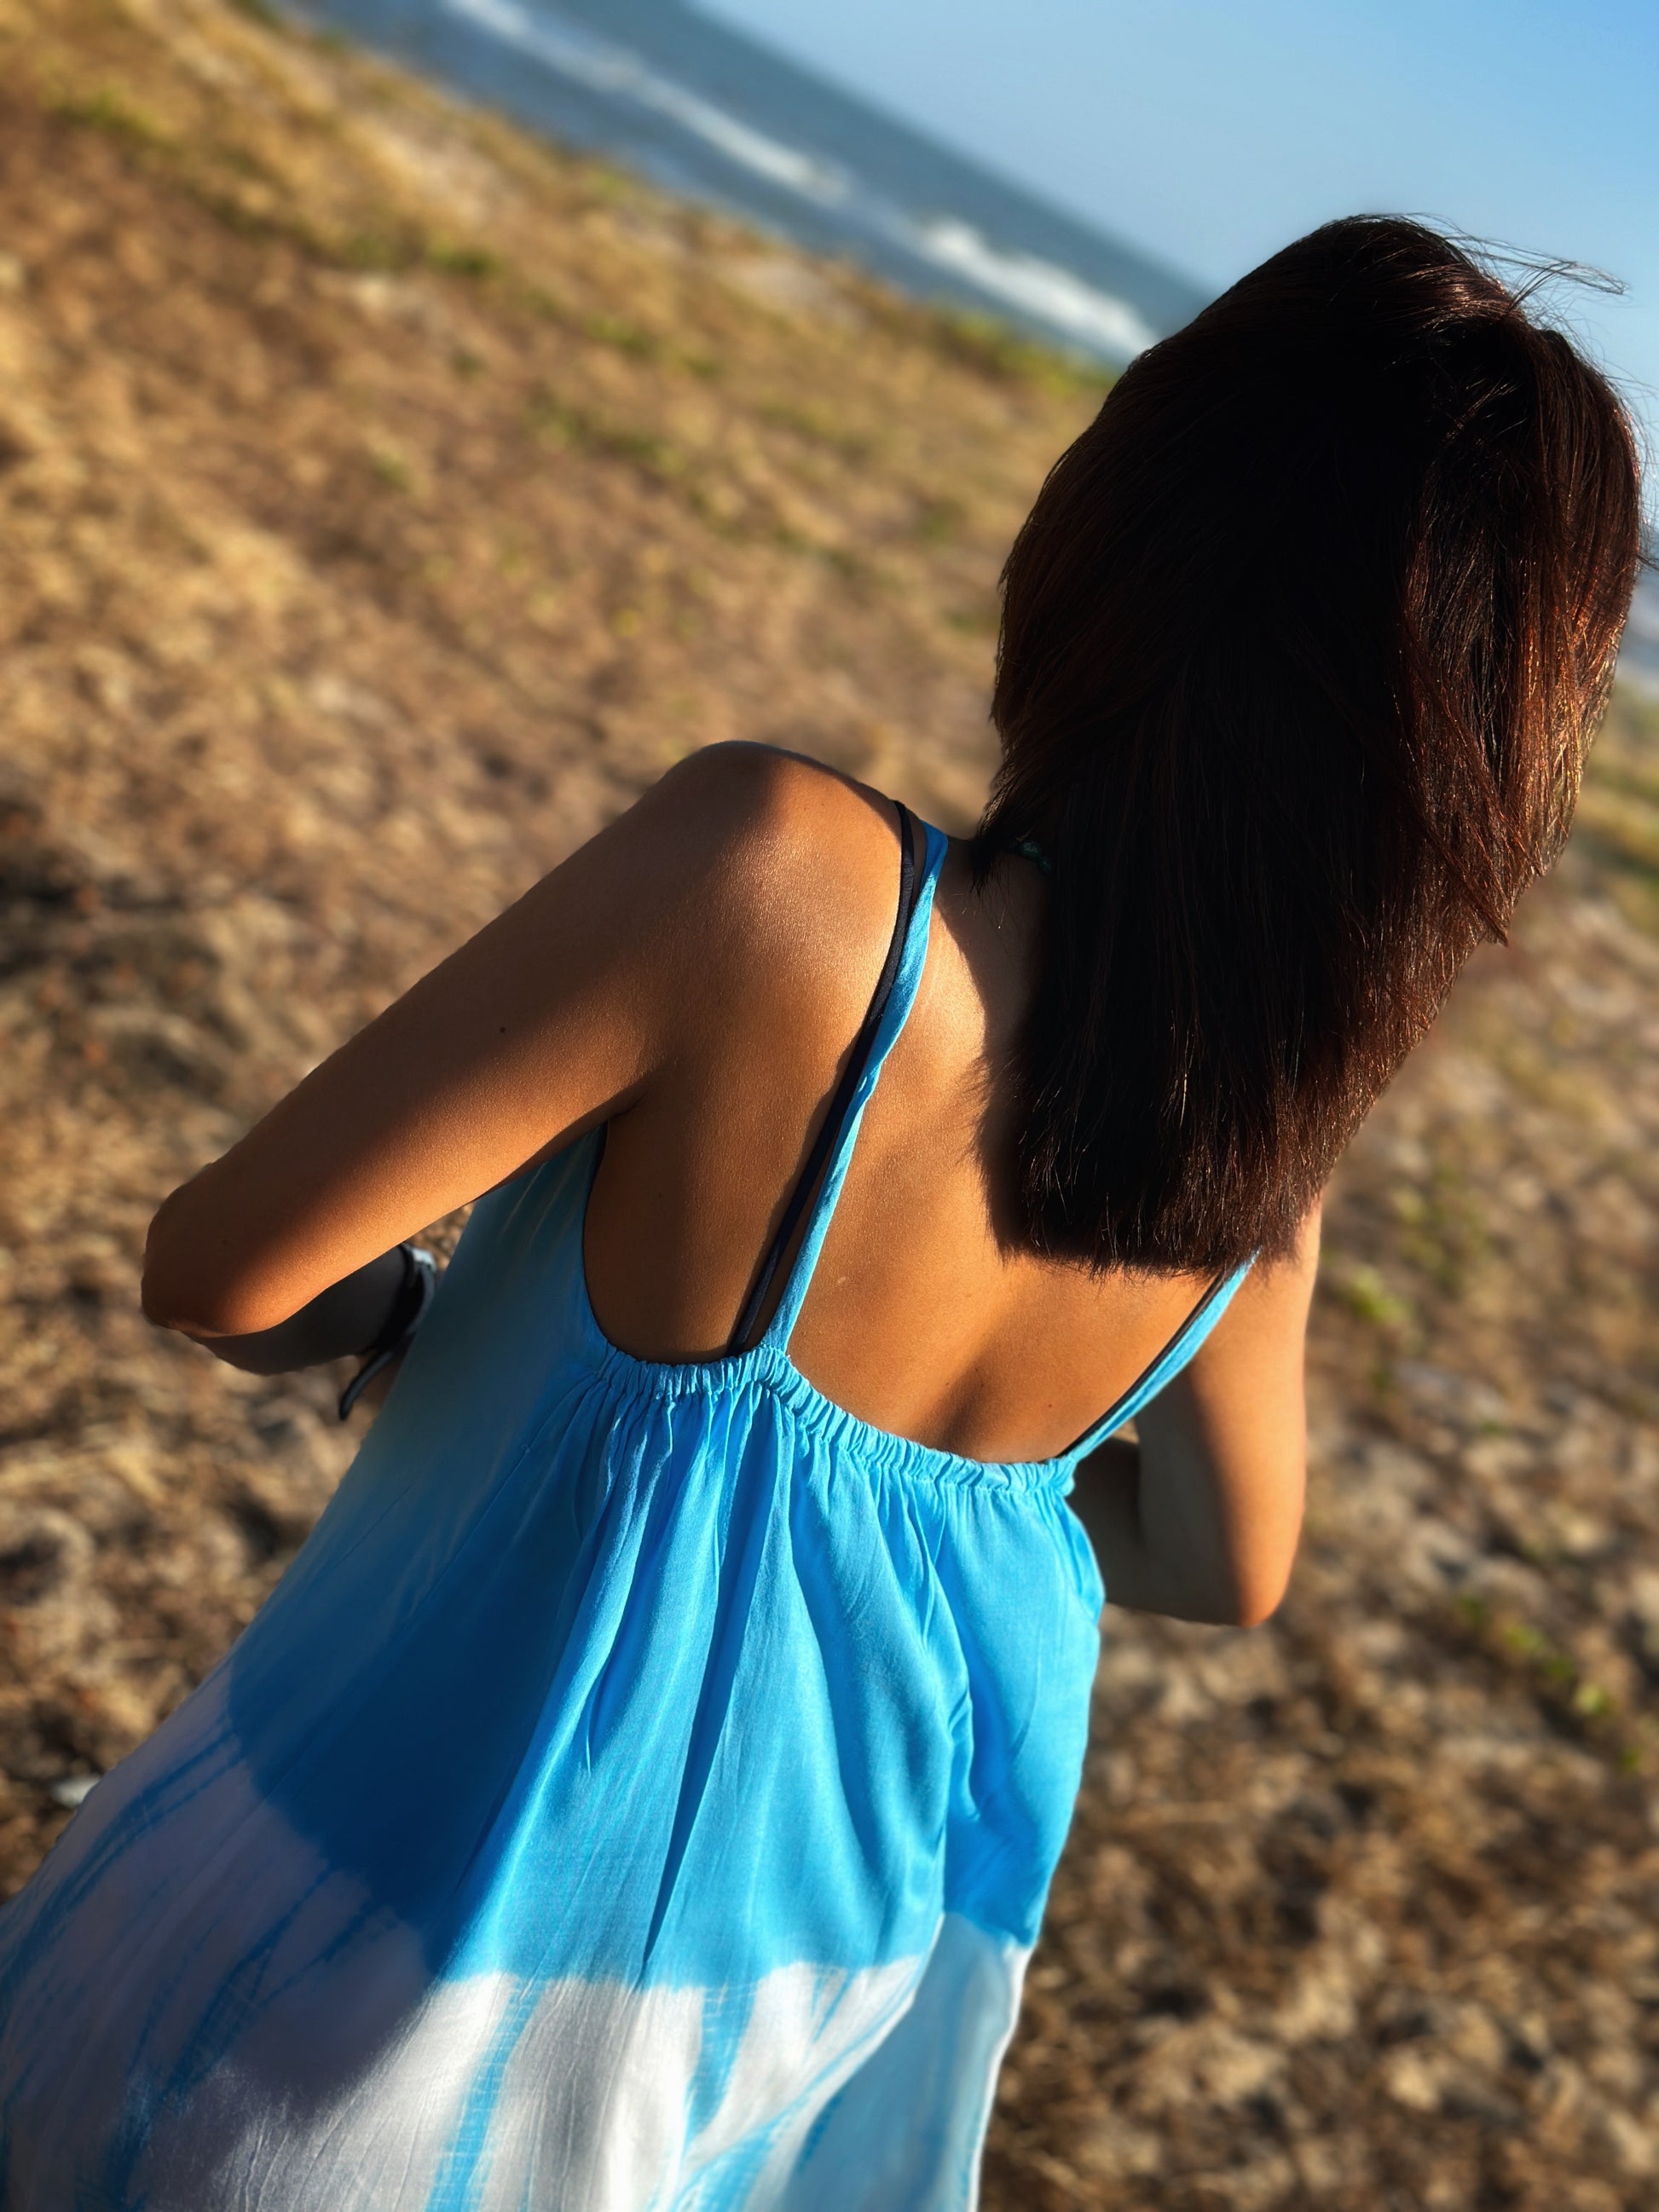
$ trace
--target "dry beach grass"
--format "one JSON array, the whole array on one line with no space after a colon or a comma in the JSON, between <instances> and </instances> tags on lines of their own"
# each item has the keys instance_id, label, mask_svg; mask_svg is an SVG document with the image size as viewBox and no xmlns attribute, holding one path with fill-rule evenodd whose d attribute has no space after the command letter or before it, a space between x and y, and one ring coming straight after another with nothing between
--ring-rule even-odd
<instances>
[{"instance_id":1,"label":"dry beach grass","mask_svg":"<svg viewBox=\"0 0 1659 2212\"><path fill-rule=\"evenodd\" d=\"M61 1800L138 1741L222 1650L291 1556L350 1449L327 1419L327 1377L255 1382L144 1328L133 1295L143 1224L158 1196L350 1029L687 748L740 734L817 751L962 824L990 761L983 715L998 559L1044 467L1097 398L1086 377L526 140L371 63L213 0L0 0L0 1859L15 1886L68 1817ZM1654 1304L1659 1133L1659 715L1622 699L1599 748L1579 836L1507 951L1483 957L1340 1176L1315 1335L1316 1482L1308 1541L1289 1602L1267 1630L1232 1636L1109 1615L1093 1759L993 2133L986 2200L997 2209L1636 2212L1659 2192L1659 1330Z\"/></svg>"}]
</instances>

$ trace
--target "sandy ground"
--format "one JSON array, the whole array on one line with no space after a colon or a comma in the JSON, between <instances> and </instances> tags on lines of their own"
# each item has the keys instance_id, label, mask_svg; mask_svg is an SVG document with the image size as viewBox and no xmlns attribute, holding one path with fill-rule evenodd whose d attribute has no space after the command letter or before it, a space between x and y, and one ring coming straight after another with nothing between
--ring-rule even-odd
<instances>
[{"instance_id":1,"label":"sandy ground","mask_svg":"<svg viewBox=\"0 0 1659 2212\"><path fill-rule=\"evenodd\" d=\"M990 760L984 720L999 557L1047 465L1099 397L1089 377L456 110L381 67L210 0L160 6L0 1L0 1875L24 1880L85 1782L137 1742L224 1648L291 1557L351 1449L327 1418L331 1377L253 1382L144 1327L134 1296L144 1224L158 1197L377 1007L688 748L728 735L796 744L887 785L951 827L972 817ZM994 2209L1636 2212L1659 2196L1659 1439L1655 1223L1659 1175L1659 714L1624 699L1601 743L1575 847L1377 1111L1338 1180L1314 1336L1316 1474L1308 1538L1290 1600L1266 1630L1221 1634L1109 1614L1093 1756L993 2132L985 2200Z\"/></svg>"}]
</instances>

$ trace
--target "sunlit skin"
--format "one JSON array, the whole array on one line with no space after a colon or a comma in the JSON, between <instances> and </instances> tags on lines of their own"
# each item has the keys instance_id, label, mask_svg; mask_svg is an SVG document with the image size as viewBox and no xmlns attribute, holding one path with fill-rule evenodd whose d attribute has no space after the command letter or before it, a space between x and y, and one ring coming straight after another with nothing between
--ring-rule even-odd
<instances>
[{"instance_id":1,"label":"sunlit skin","mask_svg":"<svg viewBox=\"0 0 1659 2212\"><path fill-rule=\"evenodd\" d=\"M167 1198L150 1226L143 1296L150 1319L210 1344L270 1329L393 1244L604 1121L609 1133L586 1222L586 1264L595 1315L611 1340L649 1360L702 1360L721 1352L879 974L893 922L900 854L891 802L816 764L762 747L732 745L695 755L320 1066L229 1152ZM1024 1249L1012 1208L1006 1058L1033 990L1047 887L1030 862L1012 855L980 889L954 843L940 879L921 994L873 1097L790 1352L812 1385L868 1423L978 1460L1041 1459L1064 1450L1153 1358L1207 1285L1202 1277L1096 1275ZM1304 1342L1319 1245L1316 1212L1292 1260L1255 1271L1193 1364L1140 1416L1138 1444L1114 1440L1083 1466L1073 1497L1114 1602L1204 1621L1259 1622L1282 1597L1301 1525L1305 1455Z\"/></svg>"}]
</instances>

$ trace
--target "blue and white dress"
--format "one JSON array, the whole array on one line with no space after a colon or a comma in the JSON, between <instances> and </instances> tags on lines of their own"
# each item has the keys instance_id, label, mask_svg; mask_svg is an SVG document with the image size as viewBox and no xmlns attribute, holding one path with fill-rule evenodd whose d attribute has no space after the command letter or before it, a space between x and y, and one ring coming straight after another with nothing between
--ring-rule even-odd
<instances>
[{"instance_id":1,"label":"blue and white dress","mask_svg":"<svg viewBox=\"0 0 1659 2212\"><path fill-rule=\"evenodd\" d=\"M1103 1594L1088 1543L1064 1502L1078 1459L1184 1364L1232 1291L1221 1285L1140 1382L1071 1452L1047 1463L984 1464L886 1434L828 1401L792 1364L788 1345L872 1089L916 997L944 837L928 830L879 998L834 1112L776 1315L753 1347L702 1364L643 1362L606 1340L586 1295L581 1231L600 1139L589 1137L480 1202L393 1391L333 1501L273 1596L224 1661L147 1743L100 1783L30 1885L0 1916L0 2199L11 2212L954 2212L971 2205L994 2084L1080 1774Z\"/></svg>"}]
</instances>

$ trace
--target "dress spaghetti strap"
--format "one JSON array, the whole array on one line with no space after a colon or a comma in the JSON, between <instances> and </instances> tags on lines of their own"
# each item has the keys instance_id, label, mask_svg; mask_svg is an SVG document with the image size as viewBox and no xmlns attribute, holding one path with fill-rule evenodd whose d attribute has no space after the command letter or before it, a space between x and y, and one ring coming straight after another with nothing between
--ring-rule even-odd
<instances>
[{"instance_id":1,"label":"dress spaghetti strap","mask_svg":"<svg viewBox=\"0 0 1659 2212\"><path fill-rule=\"evenodd\" d=\"M1250 1269L1249 1261L1230 1275L1217 1278L1163 1349L1112 1406L1061 1455L1067 1459L1080 1459L1097 1449L1115 1431L1136 1415L1191 1359L1221 1318Z\"/></svg>"},{"instance_id":2,"label":"dress spaghetti strap","mask_svg":"<svg viewBox=\"0 0 1659 2212\"><path fill-rule=\"evenodd\" d=\"M763 1259L726 1347L727 1357L738 1355L747 1345L778 1269L794 1237L829 1160L842 1138L890 997L915 911L920 880L914 852L914 818L902 802L895 801L900 827L900 884L894 928L872 1001L822 1126L792 1190L776 1231Z\"/></svg>"}]
</instances>

